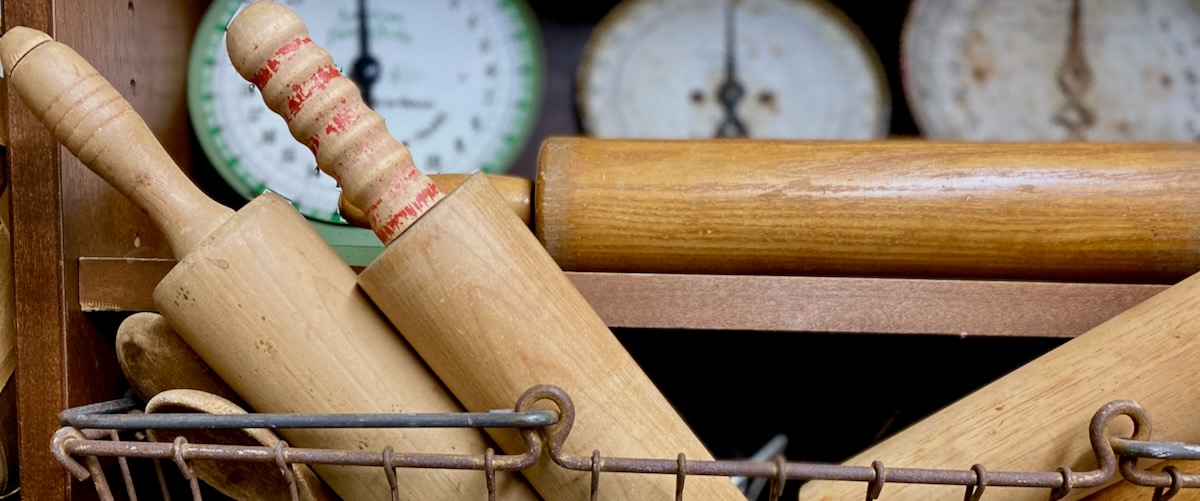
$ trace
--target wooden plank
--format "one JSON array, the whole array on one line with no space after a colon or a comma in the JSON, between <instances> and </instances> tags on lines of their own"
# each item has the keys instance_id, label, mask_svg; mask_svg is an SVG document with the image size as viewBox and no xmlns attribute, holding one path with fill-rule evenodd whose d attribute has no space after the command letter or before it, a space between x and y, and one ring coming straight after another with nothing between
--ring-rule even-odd
<instances>
[{"instance_id":1,"label":"wooden plank","mask_svg":"<svg viewBox=\"0 0 1200 501\"><path fill-rule=\"evenodd\" d=\"M86 258L80 258L79 277L80 307L84 312L130 312L157 311L152 298L153 289L177 262L173 259L151 258Z\"/></svg>"},{"instance_id":2,"label":"wooden plank","mask_svg":"<svg viewBox=\"0 0 1200 501\"><path fill-rule=\"evenodd\" d=\"M712 275L674 275L595 273L568 273L575 284L609 326L678 329L781 331L995 336L1071 337L1078 335L1167 288L1161 285L864 278Z\"/></svg>"},{"instance_id":3,"label":"wooden plank","mask_svg":"<svg viewBox=\"0 0 1200 501\"><path fill-rule=\"evenodd\" d=\"M13 93L7 97L10 138L9 149L18 359L27 361L18 365L19 448L23 497L34 499L64 499L95 498L94 489L73 482L49 452L49 438L59 426L55 416L63 408L118 397L121 377L110 338L79 310L76 260L82 255L169 257L167 246L142 213L69 155L63 155L60 147ZM127 86L121 90L144 117L178 162L190 159L188 127L183 117L187 50L202 6L188 0L99 2L88 0L4 0L5 28L24 25L45 31L77 49L109 79Z\"/></svg>"},{"instance_id":4,"label":"wooden plank","mask_svg":"<svg viewBox=\"0 0 1200 501\"><path fill-rule=\"evenodd\" d=\"M67 307L63 300L62 221L58 146L33 115L21 105L18 96L10 92L7 97L9 136L8 148L12 226L14 278L18 360L27 361L18 365L18 448L22 496L31 499L67 499L71 493L68 475L48 452L48 438L59 428L54 415L66 405L65 387L66 369L64 356ZM25 1L5 0L4 5L4 28L27 26L50 31L53 1Z\"/></svg>"},{"instance_id":5,"label":"wooden plank","mask_svg":"<svg viewBox=\"0 0 1200 501\"><path fill-rule=\"evenodd\" d=\"M568 276L609 327L715 330L778 331L1005 336L1074 337L1166 289L1166 285L863 278L567 272ZM156 311L151 295L154 287L175 263L169 259L87 257L80 260L80 305L84 311Z\"/></svg>"}]
</instances>

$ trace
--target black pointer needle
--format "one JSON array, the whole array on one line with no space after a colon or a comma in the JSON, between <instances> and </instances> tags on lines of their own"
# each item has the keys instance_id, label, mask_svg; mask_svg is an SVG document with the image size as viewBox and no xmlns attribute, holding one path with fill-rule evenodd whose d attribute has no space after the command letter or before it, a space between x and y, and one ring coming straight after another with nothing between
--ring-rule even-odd
<instances>
[{"instance_id":1,"label":"black pointer needle","mask_svg":"<svg viewBox=\"0 0 1200 501\"><path fill-rule=\"evenodd\" d=\"M744 86L736 79L735 40L735 25L734 12L739 0L731 0L727 5L726 15L725 52L725 76L717 90L717 95L724 109L725 117L716 130L716 137L746 137L748 133L747 127L737 115L736 107L745 94Z\"/></svg>"},{"instance_id":2,"label":"black pointer needle","mask_svg":"<svg viewBox=\"0 0 1200 501\"><path fill-rule=\"evenodd\" d=\"M378 60L371 54L369 45L370 37L367 16L366 0L358 0L359 48L358 56L353 62L349 76L359 87L363 100L369 107L374 108L372 88L380 77L380 65Z\"/></svg>"}]
</instances>

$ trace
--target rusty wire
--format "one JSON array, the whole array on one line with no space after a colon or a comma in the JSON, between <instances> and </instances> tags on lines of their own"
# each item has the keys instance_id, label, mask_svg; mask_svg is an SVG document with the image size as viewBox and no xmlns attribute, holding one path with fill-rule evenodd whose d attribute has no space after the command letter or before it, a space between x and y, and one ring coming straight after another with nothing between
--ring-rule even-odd
<instances>
[{"instance_id":1,"label":"rusty wire","mask_svg":"<svg viewBox=\"0 0 1200 501\"><path fill-rule=\"evenodd\" d=\"M606 457L598 449L585 456L572 456L563 449L575 418L575 407L566 392L555 386L541 385L527 390L517 401L513 411L488 413L487 426L472 418L442 422L441 426L502 427L518 428L528 444L522 454L499 455L490 449L475 455L396 452L390 446L379 452L300 448L281 443L275 447L188 443L180 437L171 442L120 442L114 431L62 427L52 438L52 451L68 472L80 480L92 479L102 500L113 498L97 457L170 459L189 482L194 500L201 495L189 462L196 460L238 461L274 463L280 470L295 497L295 482L289 464L326 464L383 468L395 496L395 468L465 469L483 471L487 482L489 500L494 500L496 471L521 471L533 466L544 451L558 467L591 474L591 499L596 499L602 486L601 474L606 472L675 475L677 500L682 498L689 475L759 478L770 481L769 498L778 500L787 481L827 480L863 482L866 499L876 499L886 484L926 484L963 486L965 500L978 501L989 487L1047 488L1051 499L1061 499L1073 491L1106 485L1118 474L1136 485L1155 488L1155 499L1167 500L1185 488L1200 487L1200 474L1185 474L1169 466L1160 472L1138 469L1137 458L1176 459L1200 459L1200 445L1150 441L1151 421L1147 411L1134 401L1118 400L1104 405L1094 414L1089 426L1089 440L1097 465L1094 470L1078 472L1064 466L1055 471L990 471L978 463L968 470L949 470L890 467L877 460L870 467L787 461L782 454L771 460L695 460L682 454L670 459ZM1131 437L1106 437L1109 424L1124 415L1133 421ZM423 415L391 415L390 422L428 423ZM128 402L88 407L108 412L128 412ZM64 421L81 420L90 422L96 417L76 411L64 413ZM158 428L181 428L180 422L161 414ZM535 403L548 401L557 407L557 412L533 409ZM156 418L134 413L139 419ZM268 427L270 423L255 421L259 426ZM86 467L75 458L83 456ZM126 486L133 487L126 473ZM137 420L138 425L155 423Z\"/></svg>"}]
</instances>

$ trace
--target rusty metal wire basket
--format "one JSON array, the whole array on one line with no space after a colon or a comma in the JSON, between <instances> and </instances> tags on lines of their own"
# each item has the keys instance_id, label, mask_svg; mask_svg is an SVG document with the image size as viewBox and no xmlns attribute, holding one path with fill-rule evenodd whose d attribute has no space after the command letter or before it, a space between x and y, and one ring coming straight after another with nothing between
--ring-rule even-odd
<instances>
[{"instance_id":1,"label":"rusty metal wire basket","mask_svg":"<svg viewBox=\"0 0 1200 501\"><path fill-rule=\"evenodd\" d=\"M572 457L562 450L574 420L575 408L567 392L547 384L529 389L517 400L514 409L480 413L405 414L253 414L232 415L139 413L142 401L131 395L119 400L70 409L59 414L63 426L52 439L52 450L64 467L80 481L91 480L102 499L115 499L99 458L117 458L126 492L136 500L134 483L127 461L131 458L154 459L161 485L165 481L159 460L170 460L189 483L192 499L201 499L202 492L191 466L192 460L274 463L289 487L291 499L299 499L290 464L326 464L381 468L381 480L391 483L393 499L397 499L396 468L428 468L477 470L488 487L488 500L496 500L495 473L525 470L540 460L591 475L591 500L603 491L602 474L612 472L675 476L677 501L683 499L688 476L726 476L743 485L743 492L750 493L751 478L770 485L765 495L778 500L787 481L826 480L863 482L866 500L877 499L885 483L913 483L964 486L964 500L978 500L989 486L1047 489L1051 500L1063 498L1073 490L1102 486L1119 475L1134 484L1154 489L1152 499L1167 500L1186 488L1200 487L1200 474L1186 474L1170 466L1158 472L1139 468L1138 458L1200 460L1200 445L1150 440L1150 415L1138 403L1122 399L1105 404L1093 415L1088 432L1097 467L1092 471L1076 472L1065 466L1053 472L991 471L976 463L970 470L945 470L887 467L877 460L869 467L787 461L782 455L736 460L691 460L681 454L674 458L635 458L607 457L596 451L589 457ZM528 446L522 454L502 455L490 450L475 456L412 453L386 448L378 452L295 448L282 441L274 447L187 443L181 436L170 443L120 439L120 432L162 429L296 428L352 428L357 427L436 427L519 428ZM1135 424L1131 437L1104 436L1110 422L1125 415ZM557 406L557 412L533 409L533 403L545 400ZM776 444L763 451L783 449Z\"/></svg>"}]
</instances>

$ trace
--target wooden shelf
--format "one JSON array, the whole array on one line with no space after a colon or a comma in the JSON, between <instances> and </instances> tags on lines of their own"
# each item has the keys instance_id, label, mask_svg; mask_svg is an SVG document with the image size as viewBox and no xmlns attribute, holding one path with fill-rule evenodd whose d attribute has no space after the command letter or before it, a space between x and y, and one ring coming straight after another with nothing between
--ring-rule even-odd
<instances>
[{"instance_id":1,"label":"wooden shelf","mask_svg":"<svg viewBox=\"0 0 1200 501\"><path fill-rule=\"evenodd\" d=\"M1165 289L1165 285L905 279L568 272L568 276L605 322L615 328L899 334L927 334L963 336L1074 337ZM151 291L176 262L169 259L83 257L79 263L79 304L83 312L155 311Z\"/></svg>"}]
</instances>

